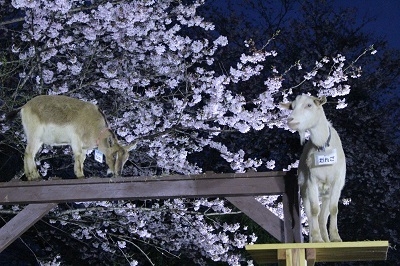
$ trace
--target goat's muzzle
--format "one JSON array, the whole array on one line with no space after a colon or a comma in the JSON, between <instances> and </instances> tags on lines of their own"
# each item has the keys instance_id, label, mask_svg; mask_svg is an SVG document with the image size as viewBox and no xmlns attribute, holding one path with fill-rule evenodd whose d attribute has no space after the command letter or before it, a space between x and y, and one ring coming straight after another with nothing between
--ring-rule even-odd
<instances>
[{"instance_id":1,"label":"goat's muzzle","mask_svg":"<svg viewBox=\"0 0 400 266\"><path fill-rule=\"evenodd\" d=\"M294 130L296 130L299 124L299 122L292 121L295 119L293 117L289 117L287 120L287 123L290 128Z\"/></svg>"}]
</instances>

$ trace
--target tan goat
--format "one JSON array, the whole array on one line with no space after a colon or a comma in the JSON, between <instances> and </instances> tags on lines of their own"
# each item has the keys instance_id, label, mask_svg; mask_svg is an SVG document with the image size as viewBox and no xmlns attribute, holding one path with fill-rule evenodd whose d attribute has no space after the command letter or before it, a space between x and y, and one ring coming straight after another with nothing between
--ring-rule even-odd
<instances>
[{"instance_id":1,"label":"tan goat","mask_svg":"<svg viewBox=\"0 0 400 266\"><path fill-rule=\"evenodd\" d=\"M28 180L35 180L40 178L35 162L35 157L43 143L54 146L63 145L71 145L75 158L74 169L75 175L79 178L84 178L83 165L87 150L97 148L105 155L107 165L111 173L115 176L121 175L123 167L129 156L129 151L134 148L135 144L128 146L121 146L113 132L109 128L107 122L103 114L96 105L66 96L46 95L34 97L22 107L9 113L7 116L11 120L20 110L23 127L27 140L24 161L24 171Z\"/></svg>"},{"instance_id":2,"label":"tan goat","mask_svg":"<svg viewBox=\"0 0 400 266\"><path fill-rule=\"evenodd\" d=\"M310 132L310 139L305 146L299 162L298 173L300 190L306 214L308 218L310 231L310 242L327 242L331 241L338 242L342 241L339 235L337 225L338 203L342 189L345 183L346 167L345 156L339 136L337 132L327 120L322 105L327 102L325 97L318 98L309 96L303 94L296 97L295 101L287 103L281 103L282 107L293 110L287 121L290 128L299 132L302 145L304 143L306 130ZM330 214L329 235L328 237L327 222ZM322 199L321 209L319 203L319 197L323 198Z\"/></svg>"}]
</instances>

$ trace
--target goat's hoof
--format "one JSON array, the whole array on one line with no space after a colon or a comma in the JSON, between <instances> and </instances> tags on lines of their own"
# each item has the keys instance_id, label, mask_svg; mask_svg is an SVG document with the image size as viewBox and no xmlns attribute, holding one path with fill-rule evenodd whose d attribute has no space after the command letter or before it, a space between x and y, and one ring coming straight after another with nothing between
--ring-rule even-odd
<instances>
[{"instance_id":1,"label":"goat's hoof","mask_svg":"<svg viewBox=\"0 0 400 266\"><path fill-rule=\"evenodd\" d=\"M42 179L42 177L40 176L28 176L27 179L27 181L41 181Z\"/></svg>"},{"instance_id":2,"label":"goat's hoof","mask_svg":"<svg viewBox=\"0 0 400 266\"><path fill-rule=\"evenodd\" d=\"M109 178L114 178L115 177L114 174L110 173L107 173L106 177Z\"/></svg>"},{"instance_id":3,"label":"goat's hoof","mask_svg":"<svg viewBox=\"0 0 400 266\"><path fill-rule=\"evenodd\" d=\"M333 238L329 240L332 242L342 242L342 239L340 238Z\"/></svg>"},{"instance_id":4,"label":"goat's hoof","mask_svg":"<svg viewBox=\"0 0 400 266\"><path fill-rule=\"evenodd\" d=\"M43 178L39 177L41 178L32 178L27 180L27 181L31 181L38 182L43 180Z\"/></svg>"},{"instance_id":5,"label":"goat's hoof","mask_svg":"<svg viewBox=\"0 0 400 266\"><path fill-rule=\"evenodd\" d=\"M320 237L312 237L310 242L315 243L324 243L325 241Z\"/></svg>"},{"instance_id":6,"label":"goat's hoof","mask_svg":"<svg viewBox=\"0 0 400 266\"><path fill-rule=\"evenodd\" d=\"M42 180L42 177L36 172L35 172L31 174L25 174L27 181L33 181Z\"/></svg>"}]
</instances>

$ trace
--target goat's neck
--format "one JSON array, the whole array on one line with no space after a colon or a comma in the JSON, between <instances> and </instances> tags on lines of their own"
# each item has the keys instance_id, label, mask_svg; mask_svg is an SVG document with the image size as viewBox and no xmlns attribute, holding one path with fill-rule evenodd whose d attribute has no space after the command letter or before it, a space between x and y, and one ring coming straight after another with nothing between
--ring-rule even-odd
<instances>
[{"instance_id":1,"label":"goat's neck","mask_svg":"<svg viewBox=\"0 0 400 266\"><path fill-rule=\"evenodd\" d=\"M96 143L97 147L100 143L102 141L106 138L107 138L110 133L110 129L108 127L104 127L99 133L97 138L96 141Z\"/></svg>"},{"instance_id":2,"label":"goat's neck","mask_svg":"<svg viewBox=\"0 0 400 266\"><path fill-rule=\"evenodd\" d=\"M324 115L323 115L315 126L309 129L310 135L310 139L313 144L319 148L325 148L326 145L331 133L330 124Z\"/></svg>"},{"instance_id":3,"label":"goat's neck","mask_svg":"<svg viewBox=\"0 0 400 266\"><path fill-rule=\"evenodd\" d=\"M116 140L112 132L107 128L105 129L107 130L102 130L99 134L98 139L95 141L97 142L96 145L101 152L106 153L107 149L111 146L110 140L113 144Z\"/></svg>"}]
</instances>

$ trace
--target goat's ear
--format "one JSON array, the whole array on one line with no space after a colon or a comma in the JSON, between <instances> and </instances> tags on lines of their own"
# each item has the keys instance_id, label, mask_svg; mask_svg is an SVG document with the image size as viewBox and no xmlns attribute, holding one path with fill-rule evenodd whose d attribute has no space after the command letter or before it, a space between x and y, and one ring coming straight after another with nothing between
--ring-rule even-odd
<instances>
[{"instance_id":1,"label":"goat's ear","mask_svg":"<svg viewBox=\"0 0 400 266\"><path fill-rule=\"evenodd\" d=\"M292 102L290 102L284 103L282 102L278 104L282 107L282 108L292 110L293 109L292 106Z\"/></svg>"},{"instance_id":2,"label":"goat's ear","mask_svg":"<svg viewBox=\"0 0 400 266\"><path fill-rule=\"evenodd\" d=\"M326 103L327 101L326 96L322 96L319 98L315 98L314 101L316 105L322 105Z\"/></svg>"}]
</instances>

